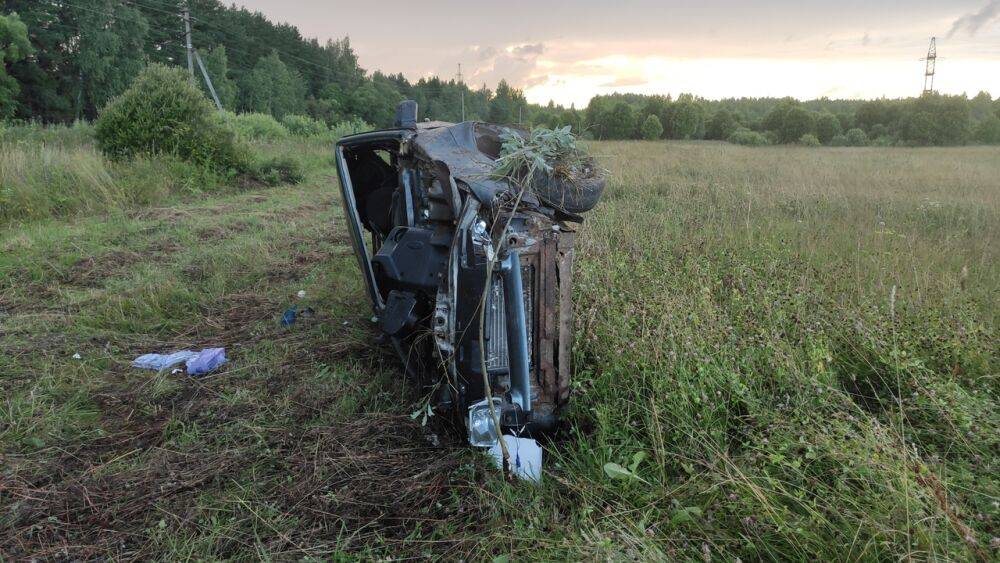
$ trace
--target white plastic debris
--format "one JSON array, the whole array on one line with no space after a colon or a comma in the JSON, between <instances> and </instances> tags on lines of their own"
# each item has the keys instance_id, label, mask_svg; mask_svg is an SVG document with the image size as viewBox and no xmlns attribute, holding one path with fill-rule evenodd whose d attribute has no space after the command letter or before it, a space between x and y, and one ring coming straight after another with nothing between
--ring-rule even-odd
<instances>
[{"instance_id":1,"label":"white plastic debris","mask_svg":"<svg viewBox=\"0 0 1000 563\"><path fill-rule=\"evenodd\" d=\"M541 481L542 469L542 449L535 440L507 435L503 435L510 457L511 469L518 478L537 483ZM503 454L499 442L487 451L498 467L503 468Z\"/></svg>"},{"instance_id":2,"label":"white plastic debris","mask_svg":"<svg viewBox=\"0 0 1000 563\"><path fill-rule=\"evenodd\" d=\"M82 359L82 356L78 353L74 353L72 357L74 359L78 360Z\"/></svg>"},{"instance_id":3,"label":"white plastic debris","mask_svg":"<svg viewBox=\"0 0 1000 563\"><path fill-rule=\"evenodd\" d=\"M306 294L307 293L303 290L299 290L297 293L297 297L300 299L301 299L305 298Z\"/></svg>"}]
</instances>

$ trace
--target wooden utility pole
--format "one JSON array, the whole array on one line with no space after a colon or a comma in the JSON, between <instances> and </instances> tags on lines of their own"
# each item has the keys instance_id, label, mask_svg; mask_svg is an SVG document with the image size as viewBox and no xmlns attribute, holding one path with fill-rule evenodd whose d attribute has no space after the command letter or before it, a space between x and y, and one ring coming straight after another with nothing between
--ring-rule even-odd
<instances>
[{"instance_id":1,"label":"wooden utility pole","mask_svg":"<svg viewBox=\"0 0 1000 563\"><path fill-rule=\"evenodd\" d=\"M185 2L183 13L183 18L185 26L187 59L189 71L193 79L194 75L194 59L191 28L190 17L190 11L187 3Z\"/></svg>"}]
</instances>

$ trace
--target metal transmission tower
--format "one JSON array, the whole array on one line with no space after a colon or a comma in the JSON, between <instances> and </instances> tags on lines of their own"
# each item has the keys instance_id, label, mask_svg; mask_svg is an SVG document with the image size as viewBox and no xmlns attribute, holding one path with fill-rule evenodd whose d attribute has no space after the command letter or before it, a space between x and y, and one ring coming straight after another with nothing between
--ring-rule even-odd
<instances>
[{"instance_id":1,"label":"metal transmission tower","mask_svg":"<svg viewBox=\"0 0 1000 563\"><path fill-rule=\"evenodd\" d=\"M936 50L936 38L932 36L926 58L920 60L926 61L925 78L923 94L929 94L934 92L934 79L936 68L936 61L937 57Z\"/></svg>"}]
</instances>

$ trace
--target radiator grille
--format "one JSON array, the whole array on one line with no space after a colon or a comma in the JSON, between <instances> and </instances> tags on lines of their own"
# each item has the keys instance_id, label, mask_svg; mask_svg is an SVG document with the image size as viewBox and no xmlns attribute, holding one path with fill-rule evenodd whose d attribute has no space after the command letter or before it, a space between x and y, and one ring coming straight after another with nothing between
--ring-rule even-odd
<instances>
[{"instance_id":1,"label":"radiator grille","mask_svg":"<svg viewBox=\"0 0 1000 563\"><path fill-rule=\"evenodd\" d=\"M486 308L486 361L488 369L508 369L509 361L506 330L506 322L503 279L496 278L488 294ZM533 336L535 321L534 289L535 285L534 274L534 267L530 265L521 265L523 294L529 355L529 368L533 366Z\"/></svg>"}]
</instances>

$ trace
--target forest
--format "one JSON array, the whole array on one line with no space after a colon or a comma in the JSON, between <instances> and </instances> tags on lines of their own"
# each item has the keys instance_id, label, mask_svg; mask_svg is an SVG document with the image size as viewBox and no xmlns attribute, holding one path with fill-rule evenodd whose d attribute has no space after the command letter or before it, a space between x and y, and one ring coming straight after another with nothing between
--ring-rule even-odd
<instances>
[{"instance_id":1,"label":"forest","mask_svg":"<svg viewBox=\"0 0 1000 563\"><path fill-rule=\"evenodd\" d=\"M395 105L402 99L417 99L424 119L452 121L464 118L526 127L571 125L574 131L596 139L648 139L723 140L746 145L783 144L854 146L1000 144L1000 102L984 91L972 97L929 94L907 99L848 100L819 99L801 102L790 98L749 98L709 100L689 94L658 96L616 94L594 97L586 108L530 104L522 91L502 80L494 89L436 77L412 82L402 75L363 70L348 38L323 43L302 36L293 25L272 23L261 14L213 0L190 0L191 24L198 49L224 108L232 112L270 114L280 121L287 116L307 116L330 125L358 120L379 128L391 125ZM94 119L109 101L122 93L143 67L150 64L187 65L180 0L6 0L0 30L3 68L0 72L0 119L58 124ZM199 72L196 79L205 88Z\"/></svg>"}]
</instances>

